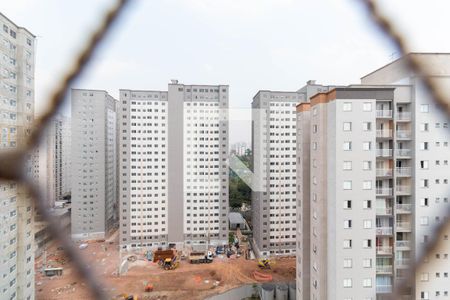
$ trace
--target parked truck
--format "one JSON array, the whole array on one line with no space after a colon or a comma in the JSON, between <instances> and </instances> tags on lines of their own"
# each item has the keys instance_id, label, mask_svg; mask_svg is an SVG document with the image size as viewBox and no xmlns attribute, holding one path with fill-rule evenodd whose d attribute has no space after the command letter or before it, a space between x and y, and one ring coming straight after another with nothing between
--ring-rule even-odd
<instances>
[{"instance_id":1,"label":"parked truck","mask_svg":"<svg viewBox=\"0 0 450 300\"><path fill-rule=\"evenodd\" d=\"M194 251L190 253L189 257L189 261L191 264L206 263L211 263L213 260L213 255L212 251Z\"/></svg>"}]
</instances>

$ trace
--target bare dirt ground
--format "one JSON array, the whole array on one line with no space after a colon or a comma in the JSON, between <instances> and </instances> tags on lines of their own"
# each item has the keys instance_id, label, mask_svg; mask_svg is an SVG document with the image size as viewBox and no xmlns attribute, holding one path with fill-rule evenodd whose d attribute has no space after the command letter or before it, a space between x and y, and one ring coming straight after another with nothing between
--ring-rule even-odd
<instances>
[{"instance_id":1,"label":"bare dirt ground","mask_svg":"<svg viewBox=\"0 0 450 300\"><path fill-rule=\"evenodd\" d=\"M283 258L273 261L272 270L258 270L257 260L246 260L243 256L239 258L215 258L213 263L207 264L190 264L186 261L182 261L179 267L174 270L163 270L158 264L147 261L143 255L135 262L131 264L127 273L118 278L117 271L119 260L117 241L111 242L102 242L90 243L86 249L81 250L93 272L103 281L105 289L110 295L112 299L123 299L123 295L137 295L139 300L144 299L151 300L162 299L201 299L216 294L222 293L230 289L246 284L259 282L253 276L254 271L273 275L273 282L287 282L295 280L295 258ZM41 273L44 256L36 260L36 298L44 300L61 299L92 299L84 281L78 277L72 264L66 261L63 250L57 250L56 243L47 252L47 265L64 268L63 276L45 277ZM148 283L152 283L155 291L148 293L144 293L144 288Z\"/></svg>"}]
</instances>

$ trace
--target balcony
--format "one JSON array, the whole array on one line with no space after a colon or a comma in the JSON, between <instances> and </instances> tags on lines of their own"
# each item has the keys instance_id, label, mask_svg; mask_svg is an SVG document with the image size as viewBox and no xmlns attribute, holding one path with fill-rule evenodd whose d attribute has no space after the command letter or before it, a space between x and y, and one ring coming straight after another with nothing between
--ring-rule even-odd
<instances>
[{"instance_id":1,"label":"balcony","mask_svg":"<svg viewBox=\"0 0 450 300\"><path fill-rule=\"evenodd\" d=\"M376 273L379 274L391 274L393 272L392 269L392 265L376 265Z\"/></svg>"},{"instance_id":2,"label":"balcony","mask_svg":"<svg viewBox=\"0 0 450 300\"><path fill-rule=\"evenodd\" d=\"M376 215L392 215L393 210L392 209L391 207L376 207Z\"/></svg>"},{"instance_id":3,"label":"balcony","mask_svg":"<svg viewBox=\"0 0 450 300\"><path fill-rule=\"evenodd\" d=\"M399 121L410 121L411 119L411 113L409 112L398 112L396 115L396 120Z\"/></svg>"},{"instance_id":4,"label":"balcony","mask_svg":"<svg viewBox=\"0 0 450 300\"><path fill-rule=\"evenodd\" d=\"M397 185L396 188L396 192L399 194L410 194L411 192L411 187L407 185Z\"/></svg>"},{"instance_id":5,"label":"balcony","mask_svg":"<svg viewBox=\"0 0 450 300\"><path fill-rule=\"evenodd\" d=\"M393 189L391 188L376 188L376 195L379 196L392 196L393 192Z\"/></svg>"},{"instance_id":6,"label":"balcony","mask_svg":"<svg viewBox=\"0 0 450 300\"><path fill-rule=\"evenodd\" d=\"M377 167L376 172L376 176L379 177L389 177L393 175L392 169L378 169Z\"/></svg>"},{"instance_id":7,"label":"balcony","mask_svg":"<svg viewBox=\"0 0 450 300\"><path fill-rule=\"evenodd\" d=\"M382 236L391 235L392 235L393 231L392 227L377 227L376 230L376 235Z\"/></svg>"},{"instance_id":8,"label":"balcony","mask_svg":"<svg viewBox=\"0 0 450 300\"><path fill-rule=\"evenodd\" d=\"M376 113L377 118L392 118L392 110L377 110Z\"/></svg>"},{"instance_id":9,"label":"balcony","mask_svg":"<svg viewBox=\"0 0 450 300\"><path fill-rule=\"evenodd\" d=\"M411 242L408 240L404 240L400 241L396 241L396 246L397 250L410 250L410 248Z\"/></svg>"},{"instance_id":10,"label":"balcony","mask_svg":"<svg viewBox=\"0 0 450 300\"><path fill-rule=\"evenodd\" d=\"M397 167L396 170L396 175L399 176L407 177L411 176L411 168L409 167Z\"/></svg>"},{"instance_id":11,"label":"balcony","mask_svg":"<svg viewBox=\"0 0 450 300\"><path fill-rule=\"evenodd\" d=\"M397 130L396 133L396 137L399 139L411 139L411 131L409 130Z\"/></svg>"},{"instance_id":12,"label":"balcony","mask_svg":"<svg viewBox=\"0 0 450 300\"><path fill-rule=\"evenodd\" d=\"M411 263L411 260L408 258L404 258L400 259L397 259L396 258L395 263L397 267L408 268L410 263Z\"/></svg>"},{"instance_id":13,"label":"balcony","mask_svg":"<svg viewBox=\"0 0 450 300\"><path fill-rule=\"evenodd\" d=\"M376 288L376 292L379 293L391 293L392 291L392 285L377 285Z\"/></svg>"},{"instance_id":14,"label":"balcony","mask_svg":"<svg viewBox=\"0 0 450 300\"><path fill-rule=\"evenodd\" d=\"M376 254L383 255L391 255L392 253L392 246L377 246L376 249Z\"/></svg>"},{"instance_id":15,"label":"balcony","mask_svg":"<svg viewBox=\"0 0 450 300\"><path fill-rule=\"evenodd\" d=\"M376 137L379 138L392 138L393 136L393 132L392 130L388 130L384 129L385 130L377 130L376 133Z\"/></svg>"},{"instance_id":16,"label":"balcony","mask_svg":"<svg viewBox=\"0 0 450 300\"><path fill-rule=\"evenodd\" d=\"M391 149L376 149L376 156L379 157L392 157L393 153L393 150Z\"/></svg>"},{"instance_id":17,"label":"balcony","mask_svg":"<svg viewBox=\"0 0 450 300\"><path fill-rule=\"evenodd\" d=\"M396 156L399 157L411 157L411 149L396 149L395 152Z\"/></svg>"},{"instance_id":18,"label":"balcony","mask_svg":"<svg viewBox=\"0 0 450 300\"><path fill-rule=\"evenodd\" d=\"M396 204L396 212L399 213L411 213L412 211L412 205L410 204Z\"/></svg>"},{"instance_id":19,"label":"balcony","mask_svg":"<svg viewBox=\"0 0 450 300\"><path fill-rule=\"evenodd\" d=\"M403 231L410 232L411 230L411 223L409 222L404 221L402 222L398 222L396 223L396 227L397 231Z\"/></svg>"}]
</instances>

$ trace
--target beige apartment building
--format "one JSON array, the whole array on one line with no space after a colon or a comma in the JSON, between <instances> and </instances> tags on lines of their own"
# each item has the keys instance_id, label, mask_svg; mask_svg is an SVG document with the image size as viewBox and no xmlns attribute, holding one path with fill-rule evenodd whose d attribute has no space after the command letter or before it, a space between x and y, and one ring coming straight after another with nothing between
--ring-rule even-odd
<instances>
[{"instance_id":1,"label":"beige apartment building","mask_svg":"<svg viewBox=\"0 0 450 300\"><path fill-rule=\"evenodd\" d=\"M415 76L406 70L404 59L399 59L362 78L362 84L339 88L312 96L309 104L298 104L297 109L297 285L298 299L385 299L408 274L408 266L418 258L431 237L433 229L447 218L449 190L448 181L450 153L448 149L450 134L448 127L450 120L426 94ZM448 259L448 231L440 235L441 245L438 250L427 257L423 267L416 272L416 282L405 294L405 299L438 299L449 296L448 277L450 266ZM444 88L449 86L450 64L450 54L411 54L430 63L430 70Z\"/></svg>"}]
</instances>

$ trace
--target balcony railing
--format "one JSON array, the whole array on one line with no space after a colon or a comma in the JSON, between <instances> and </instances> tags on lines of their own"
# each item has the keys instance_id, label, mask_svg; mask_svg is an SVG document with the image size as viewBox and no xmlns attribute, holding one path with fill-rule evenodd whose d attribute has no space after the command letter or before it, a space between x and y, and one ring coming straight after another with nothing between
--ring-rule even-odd
<instances>
[{"instance_id":1,"label":"balcony railing","mask_svg":"<svg viewBox=\"0 0 450 300\"><path fill-rule=\"evenodd\" d=\"M397 130L396 133L396 137L400 139L410 139L411 137L411 131L409 130Z\"/></svg>"},{"instance_id":2,"label":"balcony railing","mask_svg":"<svg viewBox=\"0 0 450 300\"><path fill-rule=\"evenodd\" d=\"M376 230L376 235L392 235L393 231L392 227L377 227Z\"/></svg>"},{"instance_id":3,"label":"balcony railing","mask_svg":"<svg viewBox=\"0 0 450 300\"><path fill-rule=\"evenodd\" d=\"M398 112L396 115L396 119L399 121L407 121L411 120L411 113L409 112Z\"/></svg>"},{"instance_id":4,"label":"balcony railing","mask_svg":"<svg viewBox=\"0 0 450 300\"><path fill-rule=\"evenodd\" d=\"M401 259L396 259L395 262L396 266L403 267L408 267L410 263L411 262L409 258L403 258Z\"/></svg>"},{"instance_id":5,"label":"balcony railing","mask_svg":"<svg viewBox=\"0 0 450 300\"><path fill-rule=\"evenodd\" d=\"M399 212L403 212L410 213L412 210L412 205L410 204L396 204L396 211Z\"/></svg>"},{"instance_id":6,"label":"balcony railing","mask_svg":"<svg viewBox=\"0 0 450 300\"><path fill-rule=\"evenodd\" d=\"M376 113L377 117L380 118L392 118L392 110L377 110Z\"/></svg>"},{"instance_id":7,"label":"balcony railing","mask_svg":"<svg viewBox=\"0 0 450 300\"><path fill-rule=\"evenodd\" d=\"M406 194L410 194L411 192L411 187L406 185L397 185L396 188L396 192L399 193Z\"/></svg>"},{"instance_id":8,"label":"balcony railing","mask_svg":"<svg viewBox=\"0 0 450 300\"><path fill-rule=\"evenodd\" d=\"M391 293L392 291L392 285L377 285L376 288L376 292L379 293Z\"/></svg>"},{"instance_id":9,"label":"balcony railing","mask_svg":"<svg viewBox=\"0 0 450 300\"><path fill-rule=\"evenodd\" d=\"M392 209L391 207L376 207L376 214L379 215L392 215L393 210Z\"/></svg>"},{"instance_id":10,"label":"balcony railing","mask_svg":"<svg viewBox=\"0 0 450 300\"><path fill-rule=\"evenodd\" d=\"M392 169L376 169L376 176L392 176L393 172L392 173Z\"/></svg>"},{"instance_id":11,"label":"balcony railing","mask_svg":"<svg viewBox=\"0 0 450 300\"><path fill-rule=\"evenodd\" d=\"M390 246L377 246L376 249L377 254L385 255L389 255L392 254L392 247Z\"/></svg>"},{"instance_id":12,"label":"balcony railing","mask_svg":"<svg viewBox=\"0 0 450 300\"><path fill-rule=\"evenodd\" d=\"M376 265L376 272L379 273L392 273L392 265Z\"/></svg>"},{"instance_id":13,"label":"balcony railing","mask_svg":"<svg viewBox=\"0 0 450 300\"><path fill-rule=\"evenodd\" d=\"M396 156L401 157L410 157L411 155L411 149L397 149L395 150Z\"/></svg>"},{"instance_id":14,"label":"balcony railing","mask_svg":"<svg viewBox=\"0 0 450 300\"><path fill-rule=\"evenodd\" d=\"M401 241L396 241L396 247L399 248L410 248L411 242L408 240L403 240Z\"/></svg>"},{"instance_id":15,"label":"balcony railing","mask_svg":"<svg viewBox=\"0 0 450 300\"><path fill-rule=\"evenodd\" d=\"M396 174L399 176L411 176L411 168L409 167L396 167Z\"/></svg>"},{"instance_id":16,"label":"balcony railing","mask_svg":"<svg viewBox=\"0 0 450 300\"><path fill-rule=\"evenodd\" d=\"M411 223L409 222L403 221L405 222L397 222L396 225L397 230L410 231L411 231Z\"/></svg>"},{"instance_id":17,"label":"balcony railing","mask_svg":"<svg viewBox=\"0 0 450 300\"><path fill-rule=\"evenodd\" d=\"M383 196L388 196L392 195L392 193L393 189L391 188L376 188L376 195Z\"/></svg>"},{"instance_id":18,"label":"balcony railing","mask_svg":"<svg viewBox=\"0 0 450 300\"><path fill-rule=\"evenodd\" d=\"M384 129L385 130L377 130L376 133L376 137L379 138L392 138L393 134L393 131L392 130L388 130Z\"/></svg>"},{"instance_id":19,"label":"balcony railing","mask_svg":"<svg viewBox=\"0 0 450 300\"><path fill-rule=\"evenodd\" d=\"M391 149L376 149L376 155L379 157L391 157L393 154L393 150Z\"/></svg>"}]
</instances>

